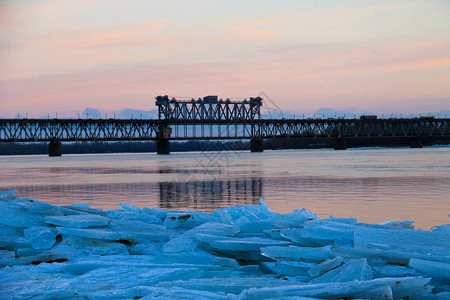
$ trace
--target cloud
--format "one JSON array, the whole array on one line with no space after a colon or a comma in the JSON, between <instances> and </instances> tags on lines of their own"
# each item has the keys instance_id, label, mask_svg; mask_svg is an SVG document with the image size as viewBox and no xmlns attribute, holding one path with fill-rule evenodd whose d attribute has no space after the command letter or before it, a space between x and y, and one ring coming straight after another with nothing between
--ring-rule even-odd
<instances>
[{"instance_id":1,"label":"cloud","mask_svg":"<svg viewBox=\"0 0 450 300\"><path fill-rule=\"evenodd\" d=\"M55 111L69 110L79 111L84 107L92 105L110 110L121 110L125 106L140 108L154 108L154 97L159 94L180 95L192 97L197 97L226 90L232 90L232 86L248 84L254 77L247 78L246 69L249 65L231 64L195 64L162 66L149 63L142 63L138 65L121 68L105 69L68 74L53 75L36 78L12 80L0 82L0 109L12 113L18 111L32 111L38 114L45 114L48 110ZM252 96L259 91L244 96ZM239 89L240 93L247 93ZM234 73L237 76L229 76ZM228 93L228 97L234 96Z\"/></svg>"}]
</instances>

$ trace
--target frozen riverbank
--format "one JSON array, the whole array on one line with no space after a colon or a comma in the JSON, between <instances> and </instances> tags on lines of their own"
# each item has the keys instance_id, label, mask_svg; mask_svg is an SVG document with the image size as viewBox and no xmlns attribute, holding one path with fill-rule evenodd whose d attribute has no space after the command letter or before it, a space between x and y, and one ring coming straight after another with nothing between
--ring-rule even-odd
<instances>
[{"instance_id":1,"label":"frozen riverbank","mask_svg":"<svg viewBox=\"0 0 450 300\"><path fill-rule=\"evenodd\" d=\"M59 207L28 199L15 197L13 191L0 193L0 299L32 297L46 299L63 298L94 299L182 298L189 299L253 299L299 297L334 299L339 297L375 299L406 298L413 299L448 299L450 295L450 225L444 225L425 231L412 229L412 222L388 222L376 225L357 223L356 219L320 219L309 211L299 210L283 215L271 212L265 204L223 208L209 214L198 212L177 212L148 208L141 209L123 204L121 210L104 211L83 205Z\"/></svg>"}]
</instances>

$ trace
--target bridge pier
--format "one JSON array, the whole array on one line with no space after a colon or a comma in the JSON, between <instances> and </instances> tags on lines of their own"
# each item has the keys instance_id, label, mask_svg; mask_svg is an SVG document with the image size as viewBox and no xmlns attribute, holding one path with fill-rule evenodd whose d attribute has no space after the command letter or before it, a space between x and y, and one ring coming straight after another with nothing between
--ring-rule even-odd
<instances>
[{"instance_id":1,"label":"bridge pier","mask_svg":"<svg viewBox=\"0 0 450 300\"><path fill-rule=\"evenodd\" d=\"M49 157L57 157L62 156L61 143L60 141L56 140L55 141L51 141L49 144L49 149L48 154L49 152Z\"/></svg>"},{"instance_id":2,"label":"bridge pier","mask_svg":"<svg viewBox=\"0 0 450 300\"><path fill-rule=\"evenodd\" d=\"M170 143L169 139L158 139L157 142L157 154L170 154Z\"/></svg>"},{"instance_id":3,"label":"bridge pier","mask_svg":"<svg viewBox=\"0 0 450 300\"><path fill-rule=\"evenodd\" d=\"M411 137L410 140L410 148L421 148L423 147L422 142L422 140L420 136L415 136L417 137Z\"/></svg>"},{"instance_id":4,"label":"bridge pier","mask_svg":"<svg viewBox=\"0 0 450 300\"><path fill-rule=\"evenodd\" d=\"M347 145L346 141L343 137L339 137L334 139L334 150L347 150Z\"/></svg>"},{"instance_id":5,"label":"bridge pier","mask_svg":"<svg viewBox=\"0 0 450 300\"><path fill-rule=\"evenodd\" d=\"M170 154L170 143L169 139L172 132L172 129L166 125L160 125L159 129L157 133L157 154Z\"/></svg>"},{"instance_id":6,"label":"bridge pier","mask_svg":"<svg viewBox=\"0 0 450 300\"><path fill-rule=\"evenodd\" d=\"M263 144L263 139L258 137L259 138L252 138L250 142L250 148L251 152L262 152L264 151Z\"/></svg>"}]
</instances>

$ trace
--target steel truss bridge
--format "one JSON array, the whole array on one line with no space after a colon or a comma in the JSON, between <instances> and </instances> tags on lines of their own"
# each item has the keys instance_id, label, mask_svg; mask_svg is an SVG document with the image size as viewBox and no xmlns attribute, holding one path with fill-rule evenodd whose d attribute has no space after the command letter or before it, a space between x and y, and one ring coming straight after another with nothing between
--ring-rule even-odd
<instances>
[{"instance_id":1,"label":"steel truss bridge","mask_svg":"<svg viewBox=\"0 0 450 300\"><path fill-rule=\"evenodd\" d=\"M69 119L0 119L0 142L49 142L57 140L62 142L85 141L135 141L156 140L160 139L159 134L162 127L168 127L172 129L172 134L166 139L173 140L227 140L260 138L264 139L273 138L316 138L321 137L336 138L385 137L450 136L450 119L380 119L367 121L358 119L328 120L313 119L309 120L297 119L267 119L251 121L179 121L141 120Z\"/></svg>"},{"instance_id":2,"label":"steel truss bridge","mask_svg":"<svg viewBox=\"0 0 450 300\"><path fill-rule=\"evenodd\" d=\"M158 96L156 102L159 112L159 119L138 120L134 119L0 119L0 142L49 142L49 156L61 156L61 142L88 141L156 141L159 154L169 154L169 140L250 140L250 149L255 152L263 152L263 140L273 138L332 138L335 142L334 149L347 149L346 140L354 138L410 138L412 147L421 147L421 138L445 138L450 140L450 119L419 118L413 119L260 119L261 98L250 98L250 101L235 102L219 100L213 96L204 97L205 101L197 100L181 102L174 99L170 100L165 96Z\"/></svg>"}]
</instances>

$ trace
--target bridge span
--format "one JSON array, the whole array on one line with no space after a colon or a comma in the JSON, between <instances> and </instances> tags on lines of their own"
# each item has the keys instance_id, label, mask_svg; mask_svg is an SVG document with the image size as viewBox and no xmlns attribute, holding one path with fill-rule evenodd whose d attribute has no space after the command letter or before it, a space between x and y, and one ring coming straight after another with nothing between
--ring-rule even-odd
<instances>
[{"instance_id":1,"label":"bridge span","mask_svg":"<svg viewBox=\"0 0 450 300\"><path fill-rule=\"evenodd\" d=\"M421 147L421 138L430 137L450 137L450 119L379 119L375 120L343 119L324 120L318 119L274 119L230 121L217 121L209 120L199 121L127 120L92 119L0 119L0 142L49 142L49 155L60 155L61 142L88 141L157 141L159 153L169 152L169 140L251 140L251 150L257 152L262 150L263 139L276 138L303 138L307 139L322 138L335 138L335 149L346 148L346 140L358 138L410 138L412 147Z\"/></svg>"},{"instance_id":2,"label":"bridge span","mask_svg":"<svg viewBox=\"0 0 450 300\"><path fill-rule=\"evenodd\" d=\"M0 142L49 142L49 156L61 156L61 142L88 141L156 141L158 154L170 154L170 140L250 140L250 148L252 152L263 152L263 139L282 138L301 138L306 139L329 138L334 139L334 149L346 149L348 140L362 138L372 138L409 139L411 147L421 147L423 138L445 138L450 141L450 119L419 118L385 119L378 119L374 117L364 119L261 119L260 109L263 100L259 97L239 102L219 100L214 96L209 96L202 99L187 101L170 100L167 96L158 96L156 103L159 109L159 118L143 120L135 119L0 119Z\"/></svg>"}]
</instances>

